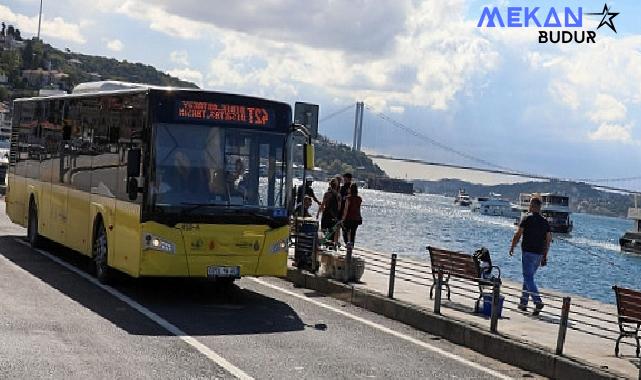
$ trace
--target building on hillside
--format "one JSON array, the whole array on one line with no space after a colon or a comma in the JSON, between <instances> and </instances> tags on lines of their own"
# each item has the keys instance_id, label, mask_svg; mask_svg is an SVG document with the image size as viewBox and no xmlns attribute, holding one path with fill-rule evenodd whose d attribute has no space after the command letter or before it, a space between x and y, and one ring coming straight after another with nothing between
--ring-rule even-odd
<instances>
[{"instance_id":1,"label":"building on hillside","mask_svg":"<svg viewBox=\"0 0 641 380\"><path fill-rule=\"evenodd\" d=\"M16 38L12 35L4 35L0 34L0 51L22 49L24 46L24 41L20 41L15 39Z\"/></svg>"},{"instance_id":2,"label":"building on hillside","mask_svg":"<svg viewBox=\"0 0 641 380\"><path fill-rule=\"evenodd\" d=\"M56 70L44 70L40 68L33 70L22 70L22 77L32 88L50 88L64 90L69 90L69 86L68 81L69 75Z\"/></svg>"},{"instance_id":3,"label":"building on hillside","mask_svg":"<svg viewBox=\"0 0 641 380\"><path fill-rule=\"evenodd\" d=\"M11 112L11 108L8 102L0 102L0 140L9 140L11 132L11 123L12 119Z\"/></svg>"}]
</instances>

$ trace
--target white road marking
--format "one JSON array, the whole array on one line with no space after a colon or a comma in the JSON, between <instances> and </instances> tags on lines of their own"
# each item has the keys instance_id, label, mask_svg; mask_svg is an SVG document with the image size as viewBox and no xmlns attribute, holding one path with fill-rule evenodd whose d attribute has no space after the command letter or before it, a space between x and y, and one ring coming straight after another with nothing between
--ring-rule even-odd
<instances>
[{"instance_id":1,"label":"white road marking","mask_svg":"<svg viewBox=\"0 0 641 380\"><path fill-rule=\"evenodd\" d=\"M513 379L503 374L485 367L476 363L415 338L393 330L384 326L364 318L352 314L340 309L328 305L314 299L309 298L291 291L269 283L263 280L255 278L250 279L266 287L279 291L288 295L308 302L325 309L329 310L376 329L417 345L421 347L437 353L488 374L501 379Z\"/></svg>"},{"instance_id":2,"label":"white road marking","mask_svg":"<svg viewBox=\"0 0 641 380\"><path fill-rule=\"evenodd\" d=\"M223 368L239 379L246 380L254 380L251 376L232 364L198 340L188 335L183 331L163 318L114 288L108 285L101 284L98 280L86 273L45 251L37 249L35 251L80 276L114 296L156 323L194 348L216 364ZM32 276L34 276L10 261L3 256L1 258ZM29 247L28 243L20 239L14 239L19 243Z\"/></svg>"}]
</instances>

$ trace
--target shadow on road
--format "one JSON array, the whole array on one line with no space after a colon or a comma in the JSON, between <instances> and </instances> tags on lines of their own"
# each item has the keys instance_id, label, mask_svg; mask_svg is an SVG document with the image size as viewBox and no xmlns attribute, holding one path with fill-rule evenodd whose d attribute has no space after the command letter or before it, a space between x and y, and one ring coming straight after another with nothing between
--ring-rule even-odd
<instances>
[{"instance_id":1,"label":"shadow on road","mask_svg":"<svg viewBox=\"0 0 641 380\"><path fill-rule=\"evenodd\" d=\"M306 327L293 309L286 303L248 289L244 289L236 285L221 287L209 282L192 279L179 279L161 278L136 279L119 274L113 287L176 326L189 335L225 335L264 334L302 330ZM103 289L17 241L25 238L20 236L0 236L0 254L48 285L124 330L133 335L172 335L151 320ZM63 261L81 270L88 267L89 259L78 253L54 243L48 243L44 249Z\"/></svg>"}]
</instances>

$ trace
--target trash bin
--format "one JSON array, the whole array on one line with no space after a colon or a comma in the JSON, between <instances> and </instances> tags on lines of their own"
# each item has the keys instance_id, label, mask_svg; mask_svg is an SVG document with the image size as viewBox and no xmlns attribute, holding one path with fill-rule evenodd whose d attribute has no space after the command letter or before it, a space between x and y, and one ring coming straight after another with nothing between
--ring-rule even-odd
<instances>
[{"instance_id":1,"label":"trash bin","mask_svg":"<svg viewBox=\"0 0 641 380\"><path fill-rule=\"evenodd\" d=\"M295 264L297 268L307 270L313 272L317 269L317 265L315 256L317 245L318 223L315 219L307 218L297 218L295 222L296 224L296 238L294 256Z\"/></svg>"},{"instance_id":2,"label":"trash bin","mask_svg":"<svg viewBox=\"0 0 641 380\"><path fill-rule=\"evenodd\" d=\"M484 294L483 297L483 301L482 314L488 317L491 317L492 305L492 298L493 298L492 294ZM504 301L504 296L499 296L498 309L498 314L499 318L501 317L502 313L502 309Z\"/></svg>"}]
</instances>

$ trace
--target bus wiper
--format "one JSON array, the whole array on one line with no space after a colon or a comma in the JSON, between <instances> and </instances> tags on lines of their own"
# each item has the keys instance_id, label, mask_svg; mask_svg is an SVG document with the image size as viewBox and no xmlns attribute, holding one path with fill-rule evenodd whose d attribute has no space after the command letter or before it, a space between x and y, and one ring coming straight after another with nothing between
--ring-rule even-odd
<instances>
[{"instance_id":1,"label":"bus wiper","mask_svg":"<svg viewBox=\"0 0 641 380\"><path fill-rule=\"evenodd\" d=\"M208 203L202 203L184 202L180 202L181 205L192 206L192 207L185 209L181 211L181 214L187 214L192 213L192 212L204 207L226 207L226 205L224 204Z\"/></svg>"},{"instance_id":2,"label":"bus wiper","mask_svg":"<svg viewBox=\"0 0 641 380\"><path fill-rule=\"evenodd\" d=\"M280 220L268 215L266 215L256 211L244 209L234 209L236 214L242 214L251 216L261 220L265 222L272 228L280 227L287 224L287 220Z\"/></svg>"}]
</instances>

